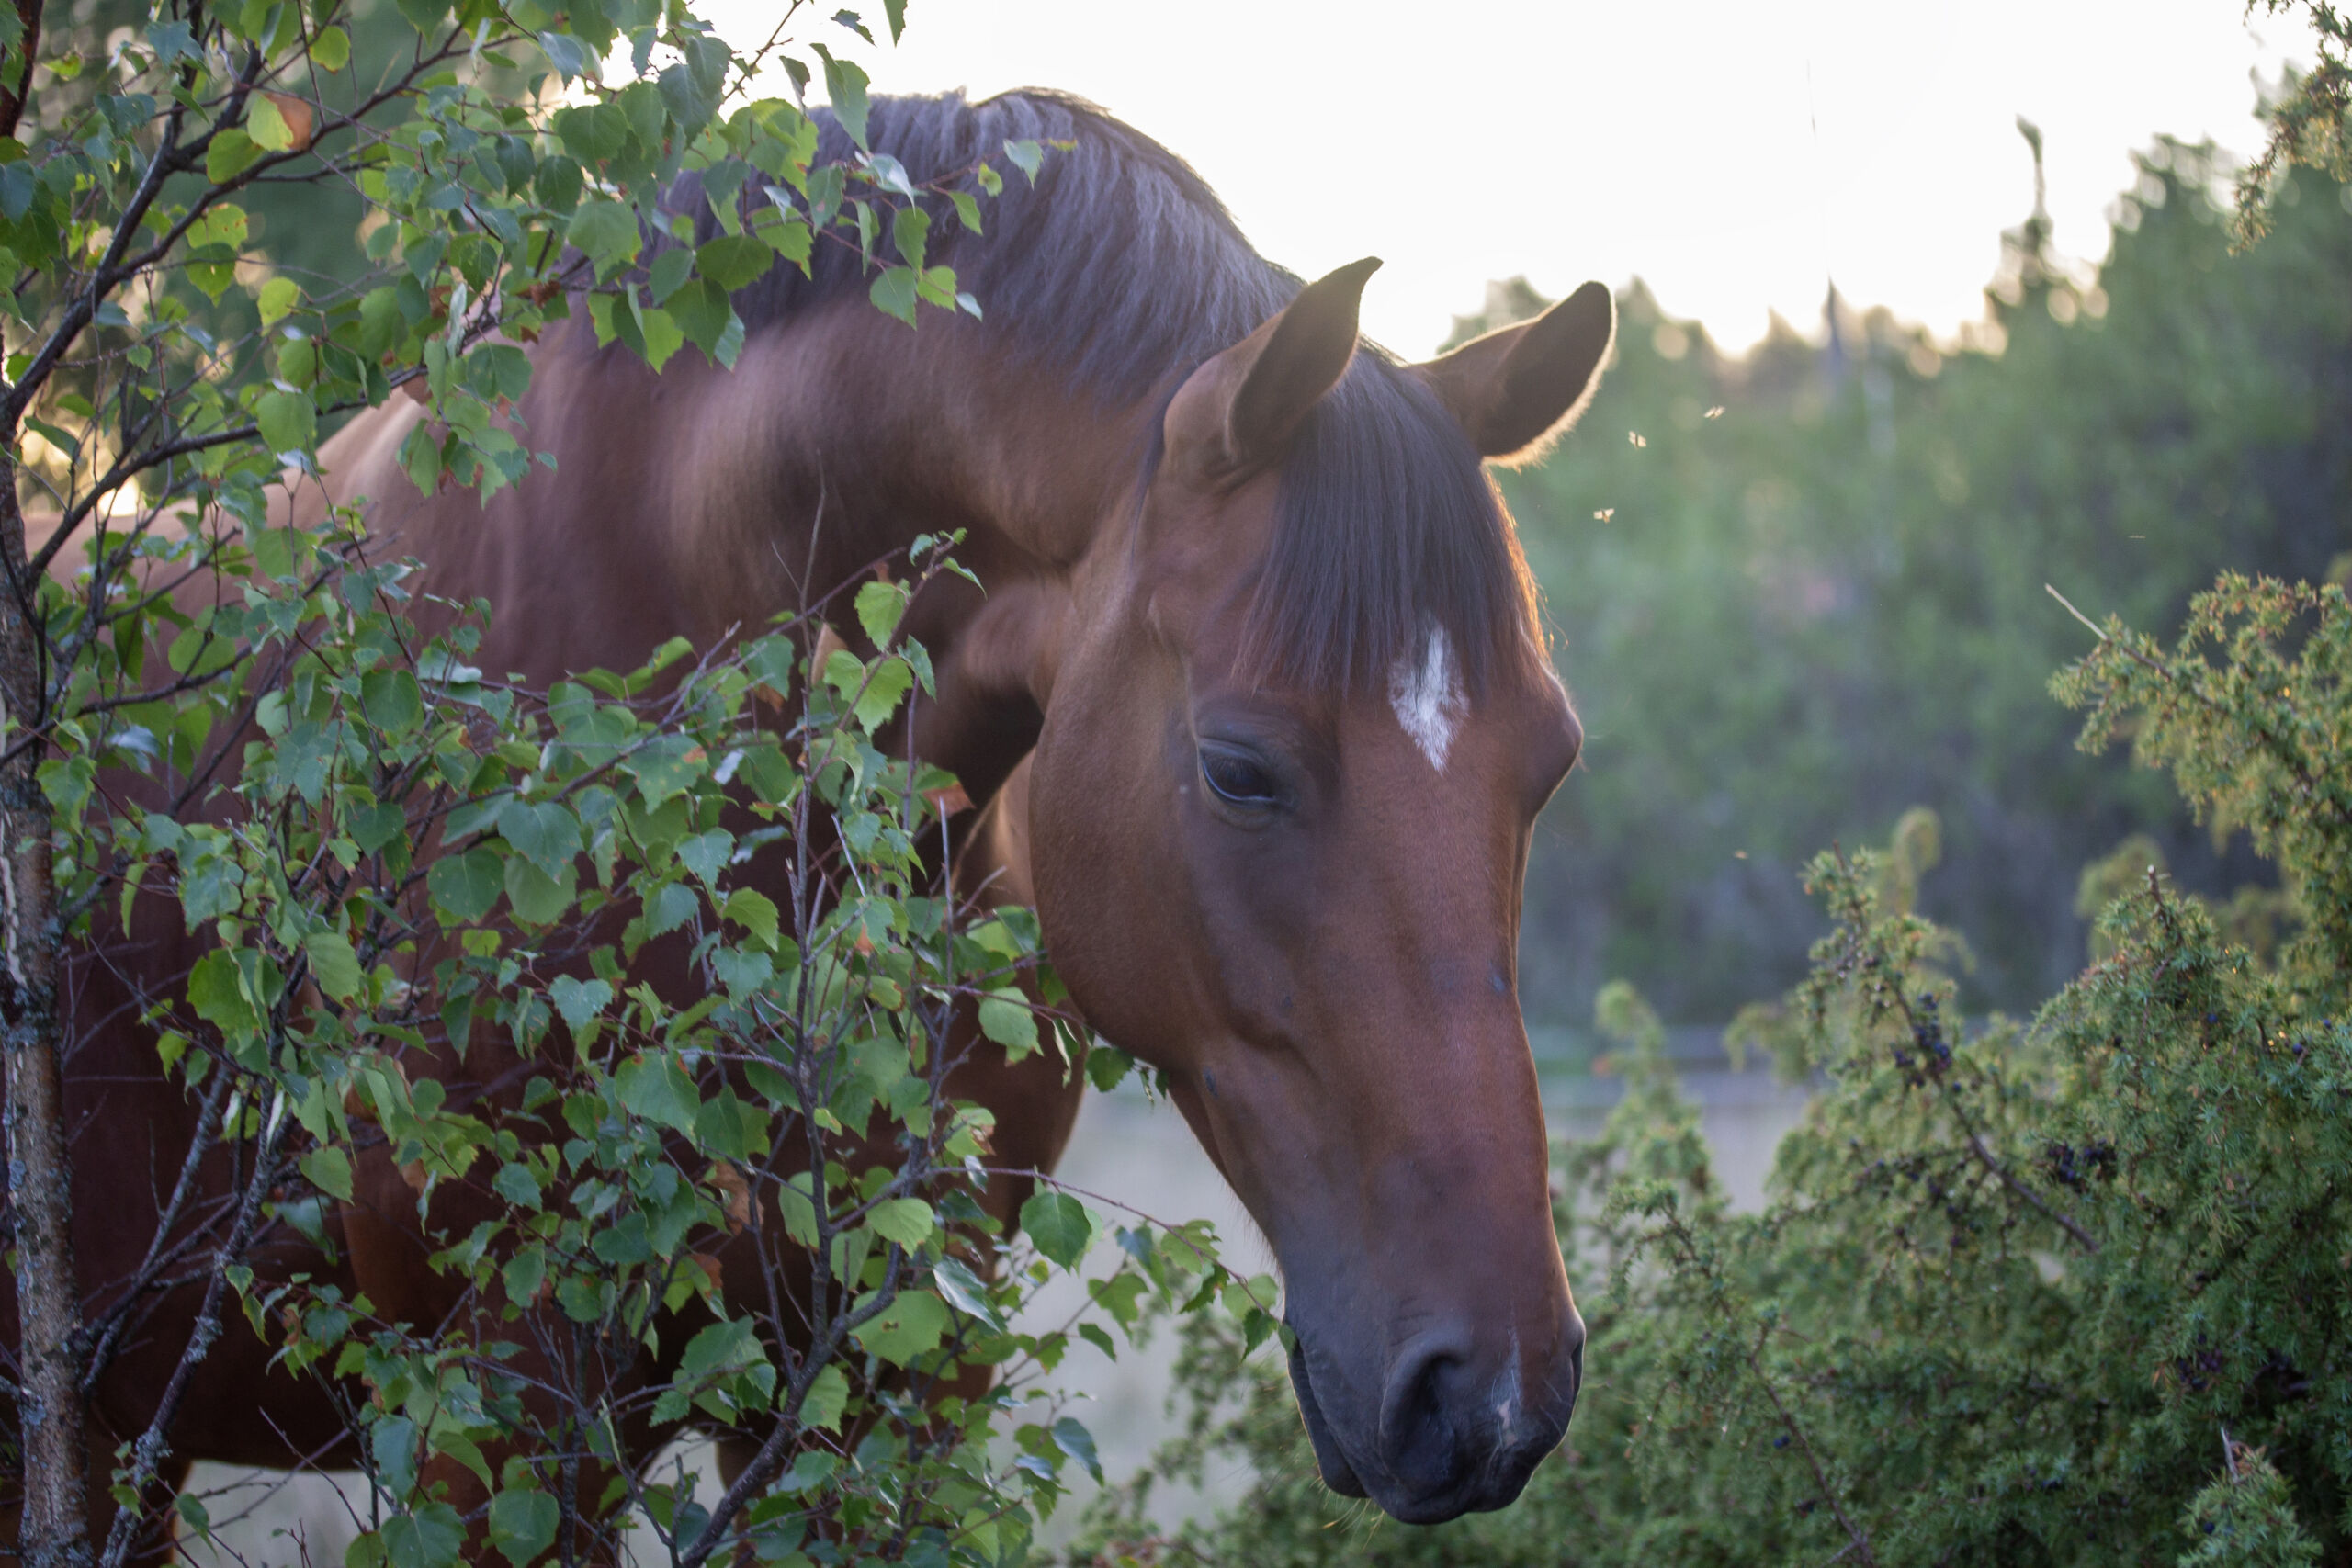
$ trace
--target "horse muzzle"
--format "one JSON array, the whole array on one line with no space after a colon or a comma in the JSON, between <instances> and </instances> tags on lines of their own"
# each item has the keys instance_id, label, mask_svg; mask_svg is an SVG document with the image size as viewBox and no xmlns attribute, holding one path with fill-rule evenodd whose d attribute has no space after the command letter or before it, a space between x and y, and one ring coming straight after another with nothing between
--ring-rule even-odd
<instances>
[{"instance_id":1,"label":"horse muzzle","mask_svg":"<svg viewBox=\"0 0 2352 1568\"><path fill-rule=\"evenodd\" d=\"M1317 1337L1294 1321L1289 1366L1303 1417L1325 1483L1334 1493L1369 1499L1400 1522L1435 1525L1471 1512L1501 1508L1517 1499L1536 1464L1558 1444L1566 1428L1580 1381L1584 1327L1571 1306L1552 1347L1538 1357L1525 1358L1515 1336L1494 1354L1481 1355L1467 1322L1441 1323L1412 1336L1389 1355L1377 1393L1360 1393Z\"/></svg>"}]
</instances>

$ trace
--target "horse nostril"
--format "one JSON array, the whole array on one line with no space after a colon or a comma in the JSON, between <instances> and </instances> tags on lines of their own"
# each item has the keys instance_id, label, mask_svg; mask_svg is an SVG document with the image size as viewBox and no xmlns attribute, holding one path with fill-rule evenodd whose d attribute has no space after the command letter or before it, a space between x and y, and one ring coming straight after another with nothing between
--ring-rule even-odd
<instances>
[{"instance_id":1,"label":"horse nostril","mask_svg":"<svg viewBox=\"0 0 2352 1568\"><path fill-rule=\"evenodd\" d=\"M1470 1343L1467 1333L1442 1328L1425 1333L1408 1344L1393 1362L1383 1398L1378 1434L1382 1456L1393 1476L1409 1489L1426 1493L1446 1490L1456 1482L1460 1457L1455 1412L1464 1395Z\"/></svg>"},{"instance_id":2,"label":"horse nostril","mask_svg":"<svg viewBox=\"0 0 2352 1568\"><path fill-rule=\"evenodd\" d=\"M1572 1311L1550 1353L1523 1367L1515 1337L1503 1356L1478 1356L1466 1325L1432 1329L1408 1342L1392 1360L1382 1399L1374 1468L1384 1472L1374 1495L1387 1511L1408 1522L1440 1522L1467 1510L1500 1507L1516 1498L1533 1467L1556 1443L1565 1429L1580 1384L1583 1325Z\"/></svg>"}]
</instances>

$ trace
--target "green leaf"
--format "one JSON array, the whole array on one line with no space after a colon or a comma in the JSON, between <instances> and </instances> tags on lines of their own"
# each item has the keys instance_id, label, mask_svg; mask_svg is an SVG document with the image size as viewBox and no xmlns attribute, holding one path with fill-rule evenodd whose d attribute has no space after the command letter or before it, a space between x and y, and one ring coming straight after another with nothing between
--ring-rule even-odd
<instances>
[{"instance_id":1,"label":"green leaf","mask_svg":"<svg viewBox=\"0 0 2352 1568\"><path fill-rule=\"evenodd\" d=\"M892 1364L905 1366L936 1348L953 1322L944 1303L932 1292L902 1289L888 1308L855 1332L854 1337L865 1350Z\"/></svg>"},{"instance_id":2,"label":"green leaf","mask_svg":"<svg viewBox=\"0 0 2352 1568\"><path fill-rule=\"evenodd\" d=\"M605 1291L594 1276L584 1273L571 1273L562 1277L556 1289L556 1299L559 1305L572 1321L584 1325L597 1322L604 1314L606 1306Z\"/></svg>"},{"instance_id":3,"label":"green leaf","mask_svg":"<svg viewBox=\"0 0 2352 1568\"><path fill-rule=\"evenodd\" d=\"M488 915L503 889L504 860L488 847L477 847L461 855L445 854L435 862L427 874L427 891L446 924L459 924L479 921Z\"/></svg>"},{"instance_id":4,"label":"green leaf","mask_svg":"<svg viewBox=\"0 0 2352 1568\"><path fill-rule=\"evenodd\" d=\"M347 1001L359 993L363 978L360 964L350 941L332 931L323 930L311 932L303 942L312 976L321 990L334 1001Z\"/></svg>"},{"instance_id":5,"label":"green leaf","mask_svg":"<svg viewBox=\"0 0 2352 1568\"><path fill-rule=\"evenodd\" d=\"M722 912L727 919L743 927L761 945L773 949L779 935L779 913L775 905L766 895L749 887L739 887L729 895Z\"/></svg>"},{"instance_id":6,"label":"green leaf","mask_svg":"<svg viewBox=\"0 0 2352 1568\"><path fill-rule=\"evenodd\" d=\"M577 867L567 863L559 875L551 877L518 854L506 860L503 869L503 886L516 918L529 924L548 925L560 919L571 904L577 890Z\"/></svg>"},{"instance_id":7,"label":"green leaf","mask_svg":"<svg viewBox=\"0 0 2352 1568\"><path fill-rule=\"evenodd\" d=\"M1000 1333L1005 1330L1005 1323L996 1305L990 1299L988 1288L968 1265L957 1258L944 1257L933 1267L933 1280L943 1296L953 1307Z\"/></svg>"},{"instance_id":8,"label":"green leaf","mask_svg":"<svg viewBox=\"0 0 2352 1568\"><path fill-rule=\"evenodd\" d=\"M1106 1093L1116 1088L1135 1067L1135 1060L1127 1053L1097 1038L1087 1048L1085 1066L1089 1080L1098 1091Z\"/></svg>"},{"instance_id":9,"label":"green leaf","mask_svg":"<svg viewBox=\"0 0 2352 1568\"><path fill-rule=\"evenodd\" d=\"M649 901L645 915L647 935L658 936L681 927L695 918L701 908L701 900L691 886L682 882L673 882L663 885Z\"/></svg>"},{"instance_id":10,"label":"green leaf","mask_svg":"<svg viewBox=\"0 0 2352 1568\"><path fill-rule=\"evenodd\" d=\"M713 967L730 996L741 998L766 985L775 972L773 961L766 953L721 948L713 954Z\"/></svg>"},{"instance_id":11,"label":"green leaf","mask_svg":"<svg viewBox=\"0 0 2352 1568\"><path fill-rule=\"evenodd\" d=\"M1094 1232L1093 1219L1076 1199L1057 1191L1045 1190L1035 1193L1022 1207L1019 1224L1041 1254L1064 1268L1074 1267L1091 1244Z\"/></svg>"},{"instance_id":12,"label":"green leaf","mask_svg":"<svg viewBox=\"0 0 2352 1568\"><path fill-rule=\"evenodd\" d=\"M1083 1465L1099 1484L1103 1481L1103 1473L1091 1435L1082 1424L1071 1417L1063 1417L1055 1422L1050 1432L1057 1445L1066 1454Z\"/></svg>"},{"instance_id":13,"label":"green leaf","mask_svg":"<svg viewBox=\"0 0 2352 1568\"><path fill-rule=\"evenodd\" d=\"M668 311L659 309L645 309L639 318L643 344L643 356L649 366L658 372L686 341L684 330Z\"/></svg>"},{"instance_id":14,"label":"green leaf","mask_svg":"<svg viewBox=\"0 0 2352 1568\"><path fill-rule=\"evenodd\" d=\"M387 803L352 809L346 818L346 830L364 852L374 853L405 834L407 828L405 814L399 804Z\"/></svg>"},{"instance_id":15,"label":"green leaf","mask_svg":"<svg viewBox=\"0 0 2352 1568\"><path fill-rule=\"evenodd\" d=\"M914 1198L899 1198L877 1202L869 1214L867 1223L878 1235L910 1248L918 1247L931 1236L936 1224L934 1213L929 1202Z\"/></svg>"},{"instance_id":16,"label":"green leaf","mask_svg":"<svg viewBox=\"0 0 2352 1568\"><path fill-rule=\"evenodd\" d=\"M478 1478L486 1491L495 1484L492 1471L478 1444L453 1425L443 1423L435 1426L430 1438L431 1448L435 1454L456 1459Z\"/></svg>"},{"instance_id":17,"label":"green leaf","mask_svg":"<svg viewBox=\"0 0 2352 1568\"><path fill-rule=\"evenodd\" d=\"M348 1156L341 1148L324 1145L301 1156L299 1165L303 1176L322 1191L340 1201L349 1201L354 1194L352 1166Z\"/></svg>"},{"instance_id":18,"label":"green leaf","mask_svg":"<svg viewBox=\"0 0 2352 1568\"><path fill-rule=\"evenodd\" d=\"M311 59L320 69L331 73L341 72L348 62L350 49L349 36L341 26L329 26L320 30L311 41Z\"/></svg>"},{"instance_id":19,"label":"green leaf","mask_svg":"<svg viewBox=\"0 0 2352 1568\"><path fill-rule=\"evenodd\" d=\"M837 60L820 44L812 47L822 62L827 96L839 122L859 150L867 150L868 88L869 79L865 72L854 62Z\"/></svg>"},{"instance_id":20,"label":"green leaf","mask_svg":"<svg viewBox=\"0 0 2352 1568\"><path fill-rule=\"evenodd\" d=\"M569 242L589 257L602 278L637 257L642 239L634 211L622 202L604 197L583 202L574 214L568 233Z\"/></svg>"},{"instance_id":21,"label":"green leaf","mask_svg":"<svg viewBox=\"0 0 2352 1568\"><path fill-rule=\"evenodd\" d=\"M707 885L714 883L731 857L736 841L732 834L721 827L682 840L673 850L680 863L692 874Z\"/></svg>"},{"instance_id":22,"label":"green leaf","mask_svg":"<svg viewBox=\"0 0 2352 1568\"><path fill-rule=\"evenodd\" d=\"M1001 988L983 997L978 1005L978 1022L985 1037L1006 1049L1012 1061L1018 1062L1038 1049L1040 1042L1036 1016L1027 998L1016 989Z\"/></svg>"},{"instance_id":23,"label":"green leaf","mask_svg":"<svg viewBox=\"0 0 2352 1568\"><path fill-rule=\"evenodd\" d=\"M684 285L668 300L663 309L688 342L692 342L708 357L723 365L730 363L734 353L740 349L740 342L729 343L740 335L741 327L725 291L708 279L693 279Z\"/></svg>"},{"instance_id":24,"label":"green leaf","mask_svg":"<svg viewBox=\"0 0 2352 1568\"><path fill-rule=\"evenodd\" d=\"M496 1495L489 1509L488 1529L491 1544L515 1568L526 1568L552 1546L561 1514L557 1499L537 1488L508 1488Z\"/></svg>"},{"instance_id":25,"label":"green leaf","mask_svg":"<svg viewBox=\"0 0 2352 1568\"><path fill-rule=\"evenodd\" d=\"M543 1248L534 1247L518 1253L502 1269L502 1285L509 1301L518 1304L527 1304L536 1299L545 1279L547 1255Z\"/></svg>"},{"instance_id":26,"label":"green leaf","mask_svg":"<svg viewBox=\"0 0 2352 1568\"><path fill-rule=\"evenodd\" d=\"M695 266L701 276L730 293L750 285L766 273L775 263L776 252L763 240L752 234L724 235L701 245L695 253Z\"/></svg>"},{"instance_id":27,"label":"green leaf","mask_svg":"<svg viewBox=\"0 0 2352 1568\"><path fill-rule=\"evenodd\" d=\"M876 276L869 289L870 299L878 309L911 325L915 323L919 277L912 268L895 265Z\"/></svg>"},{"instance_id":28,"label":"green leaf","mask_svg":"<svg viewBox=\"0 0 2352 1568\"><path fill-rule=\"evenodd\" d=\"M1006 155L1027 177L1031 185L1035 185L1042 164L1042 151L1038 142L1033 140L1009 140L1003 144Z\"/></svg>"},{"instance_id":29,"label":"green leaf","mask_svg":"<svg viewBox=\"0 0 2352 1568\"><path fill-rule=\"evenodd\" d=\"M542 1205L543 1194L539 1179L529 1167L518 1161L508 1161L501 1167L492 1182L492 1190L513 1205L534 1211Z\"/></svg>"},{"instance_id":30,"label":"green leaf","mask_svg":"<svg viewBox=\"0 0 2352 1568\"><path fill-rule=\"evenodd\" d=\"M390 1568L450 1568L458 1562L464 1538L463 1521L454 1507L445 1503L434 1502L418 1506L413 1514L396 1516L386 1522L382 1531Z\"/></svg>"},{"instance_id":31,"label":"green leaf","mask_svg":"<svg viewBox=\"0 0 2352 1568\"><path fill-rule=\"evenodd\" d=\"M261 321L265 327L271 326L289 313L298 306L301 299L301 288L291 279L281 276L270 278L258 292L258 307Z\"/></svg>"},{"instance_id":32,"label":"green leaf","mask_svg":"<svg viewBox=\"0 0 2352 1568\"><path fill-rule=\"evenodd\" d=\"M967 230L975 233L982 232L982 220L977 198L967 192L956 191L950 193L950 198L960 221Z\"/></svg>"},{"instance_id":33,"label":"green leaf","mask_svg":"<svg viewBox=\"0 0 2352 1568\"><path fill-rule=\"evenodd\" d=\"M693 273L695 262L695 254L680 247L662 250L646 269L646 296L655 304L665 302Z\"/></svg>"},{"instance_id":34,"label":"green leaf","mask_svg":"<svg viewBox=\"0 0 2352 1568\"><path fill-rule=\"evenodd\" d=\"M449 9L447 0L396 0L396 6L401 14L418 33L431 39L447 21Z\"/></svg>"},{"instance_id":35,"label":"green leaf","mask_svg":"<svg viewBox=\"0 0 2352 1568\"><path fill-rule=\"evenodd\" d=\"M829 1363L821 1369L811 1382L800 1408L800 1420L806 1427L837 1431L847 1404L850 1392L847 1378L838 1364Z\"/></svg>"},{"instance_id":36,"label":"green leaf","mask_svg":"<svg viewBox=\"0 0 2352 1568\"><path fill-rule=\"evenodd\" d=\"M696 1117L695 1141L707 1153L731 1160L748 1160L764 1153L769 1146L768 1118L764 1111L742 1100L730 1088L722 1088L718 1094L703 1104Z\"/></svg>"},{"instance_id":37,"label":"green leaf","mask_svg":"<svg viewBox=\"0 0 2352 1568\"><path fill-rule=\"evenodd\" d=\"M924 265L930 217L921 207L909 206L900 209L893 215L892 236L894 247L902 260L910 267L920 272Z\"/></svg>"},{"instance_id":38,"label":"green leaf","mask_svg":"<svg viewBox=\"0 0 2352 1568\"><path fill-rule=\"evenodd\" d=\"M855 613L865 632L877 649L888 647L907 603L907 591L899 585L877 581L868 582L860 588L854 601Z\"/></svg>"},{"instance_id":39,"label":"green leaf","mask_svg":"<svg viewBox=\"0 0 2352 1568\"><path fill-rule=\"evenodd\" d=\"M574 867L574 859L582 847L578 819L572 811L558 802L527 803L514 798L503 807L498 818L499 833L516 852L550 878L560 877Z\"/></svg>"},{"instance_id":40,"label":"green leaf","mask_svg":"<svg viewBox=\"0 0 2352 1568\"><path fill-rule=\"evenodd\" d=\"M565 32L550 29L537 33L537 39L550 62L566 82L594 73L597 62L595 52L581 40Z\"/></svg>"},{"instance_id":41,"label":"green leaf","mask_svg":"<svg viewBox=\"0 0 2352 1568\"><path fill-rule=\"evenodd\" d=\"M815 1206L809 1191L810 1179L807 1172L780 1182L775 1190L776 1209L788 1236L806 1247L813 1247L817 1237Z\"/></svg>"},{"instance_id":42,"label":"green leaf","mask_svg":"<svg viewBox=\"0 0 2352 1568\"><path fill-rule=\"evenodd\" d=\"M284 152L292 147L296 138L283 113L271 96L265 93L254 93L248 99L247 122L254 142L266 152Z\"/></svg>"},{"instance_id":43,"label":"green leaf","mask_svg":"<svg viewBox=\"0 0 2352 1568\"><path fill-rule=\"evenodd\" d=\"M952 268L943 265L933 265L919 270L917 292L919 300L944 309L952 310L963 305L971 297L959 294L956 274ZM976 318L980 314L977 309L970 309Z\"/></svg>"},{"instance_id":44,"label":"green leaf","mask_svg":"<svg viewBox=\"0 0 2352 1568\"><path fill-rule=\"evenodd\" d=\"M685 790L703 770L695 754L697 750L688 737L672 735L650 741L620 761L619 768L636 780L648 807L658 807L670 797Z\"/></svg>"},{"instance_id":45,"label":"green leaf","mask_svg":"<svg viewBox=\"0 0 2352 1568\"><path fill-rule=\"evenodd\" d=\"M684 1134L694 1135L701 1102L697 1089L673 1057L664 1054L633 1056L614 1074L615 1089L623 1105L633 1114L668 1126Z\"/></svg>"},{"instance_id":46,"label":"green leaf","mask_svg":"<svg viewBox=\"0 0 2352 1568\"><path fill-rule=\"evenodd\" d=\"M424 714L421 689L413 674L405 669L395 668L370 671L362 679L362 708L369 722L394 739L405 738L422 724Z\"/></svg>"},{"instance_id":47,"label":"green leaf","mask_svg":"<svg viewBox=\"0 0 2352 1568\"><path fill-rule=\"evenodd\" d=\"M593 978L583 981L570 976L557 976L549 987L549 999L558 1013L571 1028L576 1031L599 1015L611 1002L615 994L613 987L604 979Z\"/></svg>"},{"instance_id":48,"label":"green leaf","mask_svg":"<svg viewBox=\"0 0 2352 1568\"><path fill-rule=\"evenodd\" d=\"M808 1449L797 1455L792 1464L775 1483L775 1491L786 1495L798 1495L808 1492L831 1477L837 1470L839 1461L836 1456L820 1449Z\"/></svg>"},{"instance_id":49,"label":"green leaf","mask_svg":"<svg viewBox=\"0 0 2352 1568\"><path fill-rule=\"evenodd\" d=\"M226 185L264 155L264 151L250 134L238 127L217 131L207 150L205 170L207 179L216 185ZM192 231L189 237L192 243L201 243Z\"/></svg>"},{"instance_id":50,"label":"green leaf","mask_svg":"<svg viewBox=\"0 0 2352 1568\"><path fill-rule=\"evenodd\" d=\"M859 724L870 733L887 722L914 682L912 671L904 659L894 657L877 662L872 669L864 692L857 700L854 714Z\"/></svg>"},{"instance_id":51,"label":"green leaf","mask_svg":"<svg viewBox=\"0 0 2352 1568\"><path fill-rule=\"evenodd\" d=\"M255 404L255 421L264 443L274 456L307 451L314 444L316 435L316 411L310 398L299 393L273 390L264 394Z\"/></svg>"},{"instance_id":52,"label":"green leaf","mask_svg":"<svg viewBox=\"0 0 2352 1568\"><path fill-rule=\"evenodd\" d=\"M232 1036L250 1034L260 1027L259 1013L246 995L233 953L218 948L200 958L189 973L188 1001L198 1016Z\"/></svg>"},{"instance_id":53,"label":"green leaf","mask_svg":"<svg viewBox=\"0 0 2352 1568\"><path fill-rule=\"evenodd\" d=\"M241 247L248 238L250 227L249 216L235 204L223 202L214 206L190 226L187 233L187 243L193 247L228 246Z\"/></svg>"},{"instance_id":54,"label":"green leaf","mask_svg":"<svg viewBox=\"0 0 2352 1568\"><path fill-rule=\"evenodd\" d=\"M86 802L95 785L96 772L96 761L87 755L45 761L36 771L40 786L60 816L70 818L75 815Z\"/></svg>"}]
</instances>

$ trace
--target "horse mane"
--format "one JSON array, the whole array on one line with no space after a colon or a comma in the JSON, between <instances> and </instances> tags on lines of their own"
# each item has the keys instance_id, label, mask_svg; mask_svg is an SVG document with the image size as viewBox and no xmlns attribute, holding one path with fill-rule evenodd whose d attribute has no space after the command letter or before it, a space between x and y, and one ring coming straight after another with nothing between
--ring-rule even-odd
<instances>
[{"instance_id":1,"label":"horse mane","mask_svg":"<svg viewBox=\"0 0 2352 1568\"><path fill-rule=\"evenodd\" d=\"M929 262L951 265L1011 352L1052 368L1107 407L1128 409L1260 326L1299 291L1301 280L1257 254L1215 193L1182 159L1093 105L1067 95L1026 88L970 104L960 93L871 100L867 146L899 160L917 186L951 177L987 158L1005 178L1001 196L983 203L984 233L966 232L944 200L930 199ZM1437 628L1449 635L1472 693L1482 690L1493 667L1524 661L1540 644L1532 584L1506 510L1464 432L1425 385L1369 342L1303 427L1283 467L1275 536L1254 592L1247 642L1257 678L1321 687L1382 681L1401 656L1419 660L1425 639ZM864 293L870 277L850 246L820 243L808 273L779 265L734 299L749 333L835 297ZM856 150L831 113L819 109L819 162L854 160ZM697 243L718 232L717 220L690 175L670 204L695 212ZM1002 154L1006 141L1052 142L1034 186ZM1160 457L1156 420L1144 483Z\"/></svg>"}]
</instances>

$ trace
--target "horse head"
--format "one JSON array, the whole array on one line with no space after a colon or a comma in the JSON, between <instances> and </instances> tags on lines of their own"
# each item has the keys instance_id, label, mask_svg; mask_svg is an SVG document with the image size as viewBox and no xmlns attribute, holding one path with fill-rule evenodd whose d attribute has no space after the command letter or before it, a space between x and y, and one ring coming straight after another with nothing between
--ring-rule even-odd
<instances>
[{"instance_id":1,"label":"horse head","mask_svg":"<svg viewBox=\"0 0 2352 1568\"><path fill-rule=\"evenodd\" d=\"M992 637L1012 639L1044 721L1029 780L1035 887L1049 951L1077 1001L1103 1036L1168 1074L1174 1100L1272 1245L1286 1279L1293 1378L1326 1483L1413 1522L1507 1505L1563 1433L1578 1385L1583 1335L1552 1225L1545 1132L1516 989L1516 939L1532 823L1577 756L1581 731L1544 649L1523 561L1482 460L1524 457L1569 420L1595 379L1614 330L1608 291L1590 284L1538 320L1488 335L1428 366L1402 367L1358 348L1357 298L1375 263L1365 261L1307 287L1263 327L1171 383L1138 484L1050 603L1008 600Z\"/></svg>"}]
</instances>

